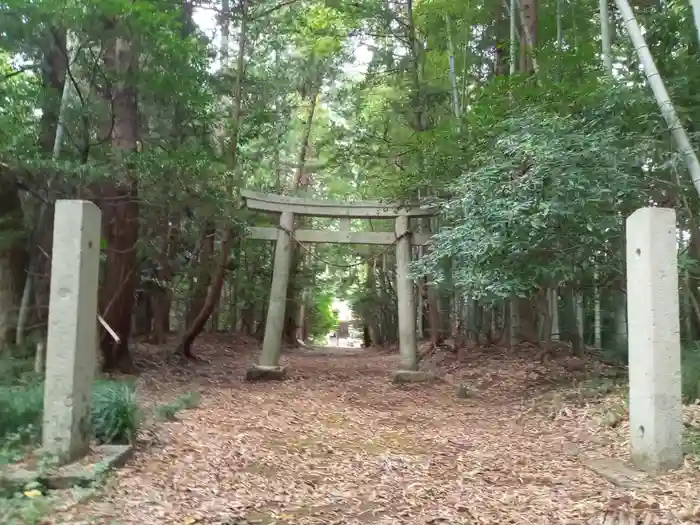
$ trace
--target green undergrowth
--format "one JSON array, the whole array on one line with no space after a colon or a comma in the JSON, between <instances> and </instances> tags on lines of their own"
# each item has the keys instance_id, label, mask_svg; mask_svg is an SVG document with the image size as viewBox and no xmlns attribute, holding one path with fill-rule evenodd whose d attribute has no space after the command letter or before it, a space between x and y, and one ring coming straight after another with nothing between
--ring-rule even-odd
<instances>
[{"instance_id":1,"label":"green undergrowth","mask_svg":"<svg viewBox=\"0 0 700 525\"><path fill-rule=\"evenodd\" d=\"M190 392L186 392L171 402L157 406L154 411L154 419L157 421L174 421L178 412L189 409L196 408L199 404L201 399L199 393Z\"/></svg>"},{"instance_id":2,"label":"green undergrowth","mask_svg":"<svg viewBox=\"0 0 700 525\"><path fill-rule=\"evenodd\" d=\"M694 342L693 344L687 345L683 348L681 365L682 369L682 389L684 402L689 403L693 403L700 399L700 342Z\"/></svg>"},{"instance_id":3,"label":"green undergrowth","mask_svg":"<svg viewBox=\"0 0 700 525\"><path fill-rule=\"evenodd\" d=\"M4 499L0 499L0 522L9 525L38 525L46 523L45 519L50 513L53 502L51 499L42 497L32 499L19 492L16 496Z\"/></svg>"},{"instance_id":4,"label":"green undergrowth","mask_svg":"<svg viewBox=\"0 0 700 525\"><path fill-rule=\"evenodd\" d=\"M700 458L700 428L695 427L685 428L684 437L683 447L685 453Z\"/></svg>"},{"instance_id":5,"label":"green undergrowth","mask_svg":"<svg viewBox=\"0 0 700 525\"><path fill-rule=\"evenodd\" d=\"M44 391L43 381L33 373L31 360L7 356L0 359L0 464L15 461L24 454L26 450L38 444L40 440L40 432L43 413ZM97 380L93 385L91 420L94 439L98 442L121 444L134 442L141 418L136 396L134 381Z\"/></svg>"},{"instance_id":6,"label":"green undergrowth","mask_svg":"<svg viewBox=\"0 0 700 525\"><path fill-rule=\"evenodd\" d=\"M683 344L681 354L682 394L684 403L688 404L693 403L700 399L700 341ZM618 363L621 365L627 365L628 361L627 351L626 347L616 347L603 351L603 357L608 361Z\"/></svg>"},{"instance_id":7,"label":"green undergrowth","mask_svg":"<svg viewBox=\"0 0 700 525\"><path fill-rule=\"evenodd\" d=\"M0 358L0 465L16 462L39 445L41 437L40 432L43 414L44 386L40 377L33 372L33 361L28 358L7 355ZM121 444L134 442L140 426L146 418L137 401L135 384L134 380L97 380L93 385L91 418L93 439L100 443ZM37 525L44 522L54 505L66 497L60 492L47 491L41 486L25 488L23 492L0 494L0 523ZM187 392L168 403L155 408L152 415L156 421L172 421L178 412L199 406L200 394ZM38 463L40 469L52 467L54 458L40 456ZM72 489L87 492L99 490L99 484L89 487Z\"/></svg>"}]
</instances>

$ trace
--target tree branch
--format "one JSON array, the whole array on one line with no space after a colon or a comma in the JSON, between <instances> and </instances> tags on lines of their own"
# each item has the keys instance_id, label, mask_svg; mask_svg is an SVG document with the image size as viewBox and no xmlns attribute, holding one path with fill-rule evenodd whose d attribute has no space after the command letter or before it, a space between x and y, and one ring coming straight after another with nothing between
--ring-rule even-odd
<instances>
[{"instance_id":1,"label":"tree branch","mask_svg":"<svg viewBox=\"0 0 700 525\"><path fill-rule=\"evenodd\" d=\"M21 74L28 71L36 70L41 68L41 64L33 64L24 66L19 69L3 75L2 80L3 81L9 80L11 78Z\"/></svg>"}]
</instances>

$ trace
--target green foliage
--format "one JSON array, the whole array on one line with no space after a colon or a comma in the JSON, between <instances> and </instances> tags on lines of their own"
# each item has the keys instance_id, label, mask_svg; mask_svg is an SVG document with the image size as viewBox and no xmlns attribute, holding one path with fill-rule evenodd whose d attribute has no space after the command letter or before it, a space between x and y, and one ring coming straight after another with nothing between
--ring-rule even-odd
<instances>
[{"instance_id":1,"label":"green foliage","mask_svg":"<svg viewBox=\"0 0 700 525\"><path fill-rule=\"evenodd\" d=\"M316 342L321 341L328 333L336 328L338 324L338 314L332 309L333 295L327 292L317 290L310 299L310 305L308 315L308 327L310 340Z\"/></svg>"},{"instance_id":2,"label":"green foliage","mask_svg":"<svg viewBox=\"0 0 700 525\"><path fill-rule=\"evenodd\" d=\"M39 525L45 523L45 518L49 514L52 502L45 498L27 498L21 492L13 497L6 499L0 498L0 520L3 524L10 525Z\"/></svg>"},{"instance_id":3,"label":"green foliage","mask_svg":"<svg viewBox=\"0 0 700 525\"><path fill-rule=\"evenodd\" d=\"M685 346L682 351L682 360L681 364L682 376L682 388L683 398L685 403L693 403L700 399L700 344L695 342Z\"/></svg>"},{"instance_id":4,"label":"green foliage","mask_svg":"<svg viewBox=\"0 0 700 525\"><path fill-rule=\"evenodd\" d=\"M435 247L426 261L432 274L441 274L443 257L455 260L454 282L462 289L476 298L504 298L513 294L528 296L541 287L578 282L592 273L593 265L604 258L607 264L621 240L623 210L640 202L645 190L645 183L639 163L640 151L647 145L606 122L604 126L582 116L563 116L546 109L529 106L506 113L500 122L495 122L475 143L469 169L449 187L453 196L442 204L443 217L450 226L437 234Z\"/></svg>"},{"instance_id":5,"label":"green foliage","mask_svg":"<svg viewBox=\"0 0 700 525\"><path fill-rule=\"evenodd\" d=\"M11 448L30 442L40 436L38 431L41 427L43 410L43 384L34 384L16 387L6 386L0 386L0 440Z\"/></svg>"},{"instance_id":6,"label":"green foliage","mask_svg":"<svg viewBox=\"0 0 700 525\"><path fill-rule=\"evenodd\" d=\"M5 461L12 458L24 445L36 443L40 436L43 410L44 392L43 383L36 382L16 386L0 386L0 441L4 444L1 455ZM122 443L133 442L139 427L139 412L134 385L121 381L98 381L94 384L92 396L92 425L93 437L100 442L109 443Z\"/></svg>"},{"instance_id":7,"label":"green foliage","mask_svg":"<svg viewBox=\"0 0 700 525\"><path fill-rule=\"evenodd\" d=\"M156 420L165 421L174 421L178 412L189 409L195 408L200 405L201 397L197 392L186 392L171 402L166 404L160 405L155 408L154 413Z\"/></svg>"},{"instance_id":8,"label":"green foliage","mask_svg":"<svg viewBox=\"0 0 700 525\"><path fill-rule=\"evenodd\" d=\"M695 428L685 429L683 440L683 448L685 453L695 456L700 458L700 428L694 427Z\"/></svg>"},{"instance_id":9,"label":"green foliage","mask_svg":"<svg viewBox=\"0 0 700 525\"><path fill-rule=\"evenodd\" d=\"M29 357L19 356L9 352L0 358L0 386L9 386L21 384L34 383L37 381L37 376L34 372L34 359Z\"/></svg>"},{"instance_id":10,"label":"green foliage","mask_svg":"<svg viewBox=\"0 0 700 525\"><path fill-rule=\"evenodd\" d=\"M612 340L606 344L602 350L602 357L607 361L623 366L628 364L628 344L626 339L623 341L616 341Z\"/></svg>"},{"instance_id":11,"label":"green foliage","mask_svg":"<svg viewBox=\"0 0 700 525\"><path fill-rule=\"evenodd\" d=\"M70 197L132 177L138 183L139 221L147 225L138 241L139 275L154 279L154 273L173 274L165 285L179 298L190 293L202 225L210 221L268 225L271 218L254 217L231 206L239 186L285 193L299 172L309 176L308 195L341 199L432 200L441 206L440 233L429 256L413 269L444 279L445 288L490 301L552 285L589 285L594 267L611 290L618 288L624 268L622 222L632 209L651 202L682 207L681 221L698 216L698 205L641 74L633 48L620 33L614 40L617 73L613 82L602 78L596 1L539 3L537 52L539 74L497 74L507 45L507 21L486 1L423 0L414 4L412 20L404 3L321 1L251 3L244 59L243 118L233 122L232 93L238 79L235 61L217 70L215 43L186 17L182 4L157 0L2 1L0 11L0 162L23 189L26 229L33 227L37 196ZM694 144L700 115L698 44L687 1L671 0L661 9L650 3L637 10L651 50ZM320 337L336 322L328 305L329 296L347 296L358 311L381 320L388 332L396 332L393 274L366 284L364 271L331 267L316 281L324 266L312 263L296 276L299 289L313 289L310 313L311 338ZM229 324L242 316L255 327L270 287L273 251L263 242L238 243L229 263L233 301ZM74 51L69 70L78 90L67 103L63 148L57 160L36 140L48 131L41 118L58 111L61 87L45 83L40 67L53 52L63 53L55 27L69 31ZM132 84L139 102L140 152L127 154L103 134L115 106L106 97L111 87ZM110 69L106 54L113 33L105 27L118 20L117 34L138 48L138 65L124 75ZM105 414L108 438L121 421L133 420L127 391L114 392L106 405L123 407ZM14 385L15 368L27 385L35 381L30 364L0 362L0 385ZM349 246L317 246L315 254L333 263L347 264L359 259ZM311 96L319 91L303 170L298 164ZM230 58L236 57L241 12L232 10ZM350 72L352 60L369 60L369 74L362 78ZM693 253L686 254L680 264L695 278L699 274ZM177 239L164 246L167 224L176 225ZM389 231L393 227L376 220L361 227ZM448 286L444 268L450 258L455 269ZM331 227L332 220L313 220L314 227ZM453 87L462 117L455 118ZM155 271L167 260L168 272Z\"/></svg>"},{"instance_id":12,"label":"green foliage","mask_svg":"<svg viewBox=\"0 0 700 525\"><path fill-rule=\"evenodd\" d=\"M683 346L681 353L681 381L683 402L687 404L694 403L700 399L700 343L696 342L692 342ZM606 360L619 363L623 365L627 364L628 356L627 346L621 345L612 347L603 351L603 356Z\"/></svg>"},{"instance_id":13,"label":"green foliage","mask_svg":"<svg viewBox=\"0 0 700 525\"><path fill-rule=\"evenodd\" d=\"M131 443L135 440L140 421L140 413L136 398L135 385L121 381L99 381L94 385L92 400L92 426L94 438L103 443Z\"/></svg>"}]
</instances>

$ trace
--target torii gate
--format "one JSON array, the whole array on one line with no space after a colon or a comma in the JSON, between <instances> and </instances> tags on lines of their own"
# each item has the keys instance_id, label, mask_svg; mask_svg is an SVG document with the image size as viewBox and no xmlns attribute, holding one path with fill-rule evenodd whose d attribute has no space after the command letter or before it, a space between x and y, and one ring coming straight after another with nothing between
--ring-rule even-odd
<instances>
[{"instance_id":1,"label":"torii gate","mask_svg":"<svg viewBox=\"0 0 700 525\"><path fill-rule=\"evenodd\" d=\"M276 241L273 274L263 344L259 362L248 369L246 379L251 380L274 379L280 380L286 378L286 369L279 364L280 358L292 253L291 247L294 239L299 242L389 245L396 244L397 293L399 326L400 368L395 374L400 374L406 380L421 380L418 370L418 358L413 284L409 272L412 245L422 246L429 242L430 235L411 232L410 218L431 216L435 214L435 208L412 207L368 201L343 202L267 194L244 190L241 194L248 209L281 214L278 228L270 227L252 227L251 239ZM337 218L341 220L340 231L300 230L294 231L294 215ZM395 232L354 232L349 229L351 218L367 219L376 218L395 218Z\"/></svg>"}]
</instances>

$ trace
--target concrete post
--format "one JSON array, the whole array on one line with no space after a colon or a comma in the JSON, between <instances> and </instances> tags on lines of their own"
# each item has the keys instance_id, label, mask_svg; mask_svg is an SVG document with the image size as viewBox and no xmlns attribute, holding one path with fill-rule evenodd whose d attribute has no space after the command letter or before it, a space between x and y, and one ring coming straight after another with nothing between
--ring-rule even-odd
<instances>
[{"instance_id":1,"label":"concrete post","mask_svg":"<svg viewBox=\"0 0 700 525\"><path fill-rule=\"evenodd\" d=\"M98 293L101 229L101 211L92 202L78 200L58 200L55 207L48 329L43 424L43 447L64 463L76 460L88 451L91 434L90 418L92 385L95 373Z\"/></svg>"},{"instance_id":2,"label":"concrete post","mask_svg":"<svg viewBox=\"0 0 700 525\"><path fill-rule=\"evenodd\" d=\"M286 309L287 293L292 257L292 236L285 230L293 231L294 225L294 215L290 212L282 212L280 219L280 228L278 232L275 251L273 275L262 350L259 364L249 368L245 378L249 380L270 379L283 379L286 375L284 369L279 364Z\"/></svg>"},{"instance_id":3,"label":"concrete post","mask_svg":"<svg viewBox=\"0 0 700 525\"><path fill-rule=\"evenodd\" d=\"M633 213L627 220L627 297L630 393L630 423L632 459L637 468L651 472L676 468L682 465L682 418L679 311L676 232L676 218L674 209L654 208L642 208Z\"/></svg>"},{"instance_id":4,"label":"concrete post","mask_svg":"<svg viewBox=\"0 0 700 525\"><path fill-rule=\"evenodd\" d=\"M416 321L415 316L416 310L413 289L413 282L410 277L411 247L410 235L404 235L410 228L408 215L399 215L396 220L396 226L395 231L397 236L402 236L396 244L397 288L400 356L401 360L401 370L418 370L416 331Z\"/></svg>"}]
</instances>

